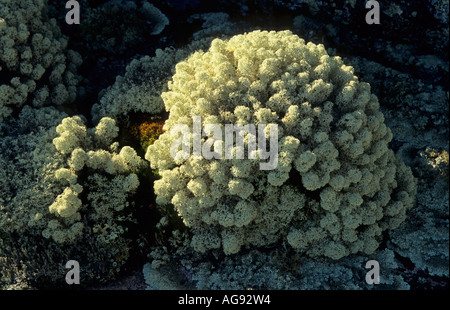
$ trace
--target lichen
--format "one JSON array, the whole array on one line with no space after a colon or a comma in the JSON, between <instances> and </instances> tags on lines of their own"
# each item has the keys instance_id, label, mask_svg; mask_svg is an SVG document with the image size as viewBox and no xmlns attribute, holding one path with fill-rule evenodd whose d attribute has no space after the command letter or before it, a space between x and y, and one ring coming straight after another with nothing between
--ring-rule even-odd
<instances>
[{"instance_id":1,"label":"lichen","mask_svg":"<svg viewBox=\"0 0 450 310\"><path fill-rule=\"evenodd\" d=\"M436 151L431 148L426 148L420 155L426 158L428 162L432 167L437 169L442 176L447 180L448 180L449 172L449 155L447 150Z\"/></svg>"},{"instance_id":2,"label":"lichen","mask_svg":"<svg viewBox=\"0 0 450 310\"><path fill-rule=\"evenodd\" d=\"M87 128L82 117L77 116L69 117L53 108L33 109L26 105L17 119L11 118L1 125L0 147L0 261L1 287L7 287L13 284L16 278L26 278L25 286L55 287L64 282L65 262L71 259L77 259L84 269L83 278L86 284L96 281L107 281L116 275L128 258L132 241L125 236L128 227L133 220L133 205L130 199L140 184L137 173L147 165L137 154L135 150L128 146L119 147L115 140L119 131L112 119L102 118L95 128Z\"/></svg>"},{"instance_id":3,"label":"lichen","mask_svg":"<svg viewBox=\"0 0 450 310\"><path fill-rule=\"evenodd\" d=\"M156 49L153 56L148 55L134 59L126 66L125 73L116 77L115 83L99 93L99 101L93 105L91 113L94 120L97 121L103 117L110 117L120 121L128 117L134 113L140 113L160 117L165 111L164 103L161 97L161 93L168 90L167 84L171 77L175 72L175 65L187 57L196 50L207 49L213 39L218 36L229 34L236 31L236 26L229 22L229 16L223 13L196 14L190 19L194 20L201 19L205 20L201 29L193 35L197 38L185 46L179 48L169 47L162 49Z\"/></svg>"},{"instance_id":4,"label":"lichen","mask_svg":"<svg viewBox=\"0 0 450 310\"><path fill-rule=\"evenodd\" d=\"M45 14L46 0L11 1L1 0L0 5L0 122L27 103L36 107L74 103L77 95L77 88L80 78L77 74L77 69L82 63L81 56L76 52L67 48L69 39L63 35L55 19L49 17Z\"/></svg>"},{"instance_id":5,"label":"lichen","mask_svg":"<svg viewBox=\"0 0 450 310\"><path fill-rule=\"evenodd\" d=\"M340 57L329 57L321 44L306 43L289 31L255 31L223 40L213 40L208 51L198 51L176 66L176 72L169 84L169 91L163 92L162 97L169 115L164 127L165 132L147 149L146 159L150 161L152 168L159 170L161 177L154 185L158 203L173 206L193 235L191 246L201 253L219 247L227 254L235 254L245 247L266 246L282 240L300 252L312 256L324 256L336 259L360 252L368 254L375 252L382 238L383 231L397 228L406 219L406 211L413 206L416 185L409 168L387 148L393 134L385 125L376 95L370 94L370 85L359 81L353 73L353 68L344 64ZM205 123L277 124L280 128L278 167L273 171L259 171L257 160L214 160L198 159L176 160L169 156L170 145L176 137L170 135L170 129L177 124L186 124L192 129L192 116L200 115ZM237 220L243 212L247 220Z\"/></svg>"}]
</instances>

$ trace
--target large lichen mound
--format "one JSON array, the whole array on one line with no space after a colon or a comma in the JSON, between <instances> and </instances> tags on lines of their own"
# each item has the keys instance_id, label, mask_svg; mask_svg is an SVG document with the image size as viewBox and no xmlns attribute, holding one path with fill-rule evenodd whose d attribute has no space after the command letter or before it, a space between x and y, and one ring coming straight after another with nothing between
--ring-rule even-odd
<instances>
[{"instance_id":1,"label":"large lichen mound","mask_svg":"<svg viewBox=\"0 0 450 310\"><path fill-rule=\"evenodd\" d=\"M407 211L413 206L416 186L411 170L387 147L393 136L386 125L376 96L371 94L370 85L359 81L353 73L353 68L344 64L340 57L329 57L323 45L309 43L288 31L254 31L224 40L214 39L208 51L199 51L176 65L176 72L168 86L170 90L161 94L170 116L163 127L165 131L147 151L146 158L162 177L154 185L158 204L173 206L191 233L190 246L201 254L212 249L222 249L225 254L237 253L244 247L268 246L277 242L287 243L299 252L313 257L322 256L337 259L355 253L372 254L379 246L384 231L397 228L405 219ZM247 143L249 136L245 134L245 159L194 159L193 154L187 159L173 159L170 154L171 144L179 137L170 133L175 124L187 124L193 133L193 116L201 116L202 126L206 124L276 124L278 128L278 164L275 170L260 170L260 160L249 158Z\"/></svg>"}]
</instances>

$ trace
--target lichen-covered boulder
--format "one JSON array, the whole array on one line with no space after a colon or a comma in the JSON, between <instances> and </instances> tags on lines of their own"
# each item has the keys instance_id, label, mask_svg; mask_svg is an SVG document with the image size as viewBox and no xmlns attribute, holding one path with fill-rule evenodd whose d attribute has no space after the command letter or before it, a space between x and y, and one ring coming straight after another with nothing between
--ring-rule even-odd
<instances>
[{"instance_id":1,"label":"lichen-covered boulder","mask_svg":"<svg viewBox=\"0 0 450 310\"><path fill-rule=\"evenodd\" d=\"M169 117L164 126L165 131L147 151L146 158L162 177L154 185L158 204L173 206L191 233L190 245L195 250L203 253L212 249L222 249L225 254L237 253L244 247L267 246L280 241L288 244L301 253L338 259L354 253L373 253L380 244L383 231L396 228L405 220L407 210L413 206L416 186L411 170L387 147L392 138L391 130L385 125L377 97L371 93L369 84L360 82L353 72L353 68L344 64L340 57L329 57L323 45L309 43L288 31L253 31L224 40L215 39L208 50L195 52L187 59L176 64L176 72L162 96ZM249 159L248 149L249 133L244 131L245 151L244 159L216 159L194 158L193 154L187 159L171 157L170 150L172 143L179 137L170 133L176 124L186 124L193 133L193 116L200 116L203 124L218 124L221 128L226 124L273 124L278 126L278 163L274 170L261 170L259 159ZM202 142L209 138L203 135Z\"/></svg>"}]
</instances>

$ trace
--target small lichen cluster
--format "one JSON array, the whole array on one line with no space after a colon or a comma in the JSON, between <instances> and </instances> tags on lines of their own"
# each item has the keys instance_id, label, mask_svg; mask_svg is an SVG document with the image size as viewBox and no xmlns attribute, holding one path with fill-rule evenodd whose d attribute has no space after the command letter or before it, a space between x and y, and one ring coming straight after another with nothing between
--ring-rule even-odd
<instances>
[{"instance_id":1,"label":"small lichen cluster","mask_svg":"<svg viewBox=\"0 0 450 310\"><path fill-rule=\"evenodd\" d=\"M113 139L117 137L119 129L112 118L102 118L96 127L92 129L87 129L79 115L64 119L56 128L58 136L52 140L56 149L63 157L67 157L67 166L55 171L55 179L66 187L49 207L50 214L55 214L57 218L50 222L47 229L42 232L46 238L51 237L58 242L65 242L75 238L81 233L82 229L80 209L83 203L79 197L84 188L80 183L79 175L87 173L87 184L89 184L89 193L87 193L87 199L92 210L89 211L89 216L92 220L100 222L107 221L102 225L98 225L95 232L104 234L105 238L112 240L123 232L123 228L113 226L114 218L112 213L121 211L129 205L127 201L128 193L132 193L139 187L139 181L136 173L146 165L133 148L125 146L119 150L118 142L113 143ZM68 231L58 229L63 223L71 226Z\"/></svg>"},{"instance_id":2,"label":"small lichen cluster","mask_svg":"<svg viewBox=\"0 0 450 310\"><path fill-rule=\"evenodd\" d=\"M174 53L173 49L167 49L167 51L157 50L155 57L144 56L139 60L134 60L127 66L124 76L118 76L114 84L101 92L99 102L93 105L92 112L93 119L97 121L103 117L110 117L116 119L125 118L128 114L135 113L146 113L156 115L160 114L164 109L164 104L160 96L160 92L166 87L168 71L170 73L174 60Z\"/></svg>"},{"instance_id":3,"label":"small lichen cluster","mask_svg":"<svg viewBox=\"0 0 450 310\"><path fill-rule=\"evenodd\" d=\"M226 254L238 253L242 247L266 246L281 240L300 252L314 257L324 256L336 259L359 252L370 254L376 250L382 238L382 231L396 228L406 219L406 211L413 205L416 186L410 169L387 147L393 136L385 124L376 95L370 94L370 85L359 81L353 73L353 68L345 65L339 57L329 57L322 44L307 43L289 31L255 31L224 40L214 39L208 51L198 51L176 65L176 72L162 96L169 117L164 126L165 131L147 151L146 158L162 177L154 186L158 203L173 206L192 233L191 246L200 253L219 248ZM235 160L173 159L170 155L170 146L177 137L170 135L170 129L177 124L187 124L192 131L192 116L201 116L203 124L277 124L279 133L278 167L272 171L260 171L258 160Z\"/></svg>"},{"instance_id":4,"label":"small lichen cluster","mask_svg":"<svg viewBox=\"0 0 450 310\"><path fill-rule=\"evenodd\" d=\"M447 181L448 180L449 172L449 155L448 151L444 150L438 151L431 148L426 148L425 151L421 152L421 156L426 158L428 162L432 167L437 169L441 175L445 177Z\"/></svg>"},{"instance_id":5,"label":"small lichen cluster","mask_svg":"<svg viewBox=\"0 0 450 310\"><path fill-rule=\"evenodd\" d=\"M68 41L67 37L62 34L55 20L47 17L45 12L46 0L11 1L1 0L0 7L0 121L11 114L15 108L19 108L25 104L29 104L36 107L73 103L77 94L77 85L80 79L76 72L82 61L80 55L73 50L67 49Z\"/></svg>"},{"instance_id":6,"label":"small lichen cluster","mask_svg":"<svg viewBox=\"0 0 450 310\"><path fill-rule=\"evenodd\" d=\"M65 279L61 275L65 261L76 258L85 268L84 281L105 281L116 275L129 256L131 241L125 237L127 228L132 221L133 206L130 199L140 184L137 173L147 165L129 145L120 148L118 142L114 142L119 132L115 120L103 117L95 127L88 129L82 116L70 117L52 108L33 109L26 105L17 119L7 121L1 129L0 142L1 149L0 154L0 257L5 258L7 263L0 265L1 274L15 265L34 286L38 283L58 284ZM14 277L5 275L4 281L14 282Z\"/></svg>"}]
</instances>

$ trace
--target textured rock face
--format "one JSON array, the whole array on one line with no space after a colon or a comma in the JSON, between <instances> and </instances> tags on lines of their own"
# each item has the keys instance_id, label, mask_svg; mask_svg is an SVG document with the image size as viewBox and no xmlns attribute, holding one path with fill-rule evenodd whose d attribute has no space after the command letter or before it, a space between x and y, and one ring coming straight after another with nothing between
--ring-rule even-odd
<instances>
[{"instance_id":1,"label":"textured rock face","mask_svg":"<svg viewBox=\"0 0 450 310\"><path fill-rule=\"evenodd\" d=\"M191 246L200 253L219 247L227 254L238 253L242 247L268 245L281 239L302 253L338 259L353 253L373 253L380 243L382 231L396 228L406 219L406 211L413 206L416 187L412 173L388 147L393 135L385 124L376 95L370 93L370 85L359 81L353 73L353 68L344 64L340 57L329 57L323 45L309 43L288 31L254 31L225 40L215 39L207 52L197 52L178 64L168 90L161 95L170 114L164 128L166 132L147 150L146 158L163 177L154 184L159 203L173 205L193 234ZM259 171L259 160L243 159L223 160L189 159L174 160L170 155L170 146L177 137L170 135L170 129L177 124L186 124L192 129L192 116L201 116L203 124L277 124L279 132L278 165L274 171ZM248 144L249 135L244 132L244 140Z\"/></svg>"}]
</instances>

